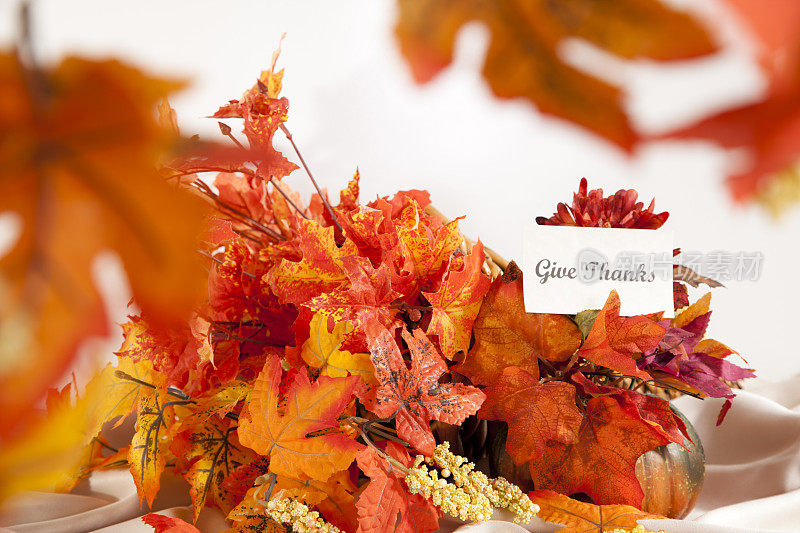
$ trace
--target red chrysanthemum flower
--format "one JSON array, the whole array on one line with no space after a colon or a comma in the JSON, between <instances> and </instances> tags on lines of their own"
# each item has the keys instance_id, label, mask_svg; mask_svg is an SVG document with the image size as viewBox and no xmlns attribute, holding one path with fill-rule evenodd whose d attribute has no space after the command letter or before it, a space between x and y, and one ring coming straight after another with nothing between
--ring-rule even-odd
<instances>
[{"instance_id":1,"label":"red chrysanthemum flower","mask_svg":"<svg viewBox=\"0 0 800 533\"><path fill-rule=\"evenodd\" d=\"M556 213L551 218L537 217L536 222L541 225L651 229L657 229L662 226L669 216L669 212L654 213L654 199L647 209L643 209L644 203L637 202L638 194L634 189L620 190L612 196L604 198L602 189L595 189L587 192L588 185L587 180L582 178L578 192L574 196L572 207L562 203L558 204Z\"/></svg>"}]
</instances>

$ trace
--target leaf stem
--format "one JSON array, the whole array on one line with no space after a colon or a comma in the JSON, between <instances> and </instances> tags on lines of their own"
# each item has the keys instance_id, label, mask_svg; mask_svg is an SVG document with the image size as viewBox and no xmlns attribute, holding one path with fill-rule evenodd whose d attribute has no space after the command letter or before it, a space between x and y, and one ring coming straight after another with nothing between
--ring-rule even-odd
<instances>
[{"instance_id":1,"label":"leaf stem","mask_svg":"<svg viewBox=\"0 0 800 533\"><path fill-rule=\"evenodd\" d=\"M282 122L279 127L291 144L303 167L310 179L331 217L333 222L341 232L344 230L338 221L337 217L326 197L322 192L318 184L301 154L293 139L292 135Z\"/></svg>"},{"instance_id":2,"label":"leaf stem","mask_svg":"<svg viewBox=\"0 0 800 533\"><path fill-rule=\"evenodd\" d=\"M389 464L405 473L407 476L410 472L410 469L378 448L372 441L368 436L364 430L360 425L356 425L356 426L360 433L362 438L368 446L374 449L376 453L389 463Z\"/></svg>"}]
</instances>

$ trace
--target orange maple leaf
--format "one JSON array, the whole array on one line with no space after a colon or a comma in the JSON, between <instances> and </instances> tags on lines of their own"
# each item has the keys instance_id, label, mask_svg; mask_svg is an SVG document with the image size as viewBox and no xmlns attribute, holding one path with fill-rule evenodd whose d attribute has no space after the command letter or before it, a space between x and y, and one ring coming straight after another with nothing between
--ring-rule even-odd
<instances>
[{"instance_id":1,"label":"orange maple leaf","mask_svg":"<svg viewBox=\"0 0 800 533\"><path fill-rule=\"evenodd\" d=\"M92 262L100 250L111 249L120 255L132 287L134 298L157 323L186 318L204 290L206 277L196 253L196 241L207 209L202 201L166 182L157 171L158 160L175 141L174 133L160 127L155 117L155 103L180 84L151 78L116 61L92 61L71 57L52 69L34 71L20 64L15 55L0 53L0 201L0 211L14 211L22 220L22 232L8 254L0 260L0 284L5 295L0 306L0 320L15 332L15 342L3 341L5 347L18 346L19 350L8 352L7 369L0 378L0 407L4 413L0 435L14 427L50 384L62 375L81 341L90 335L102 335L107 331L102 303L92 280Z\"/></svg>"},{"instance_id":2,"label":"orange maple leaf","mask_svg":"<svg viewBox=\"0 0 800 533\"><path fill-rule=\"evenodd\" d=\"M615 531L631 531L638 526L638 520L645 519L664 518L658 515L649 514L627 505L594 505L590 503L581 502L549 490L538 490L528 494L532 501L540 507L537 516L547 521L568 526L557 531L564 533L599 533Z\"/></svg>"},{"instance_id":3,"label":"orange maple leaf","mask_svg":"<svg viewBox=\"0 0 800 533\"><path fill-rule=\"evenodd\" d=\"M405 474L378 454L373 448L367 447L357 455L358 467L371 479L357 500L356 506L358 510L359 531L365 533L382 533L388 531L399 533L423 533L437 530L440 513L434 505L419 494L410 494L403 480ZM387 442L385 453L407 467L412 467L413 460L403 447L393 442Z\"/></svg>"},{"instance_id":4,"label":"orange maple leaf","mask_svg":"<svg viewBox=\"0 0 800 533\"><path fill-rule=\"evenodd\" d=\"M666 332L665 328L646 316L638 316L623 318L619 316L621 304L617 291L612 291L603 308L597 316L583 344L577 354L592 362L626 375L638 377L645 380L650 380L652 376L638 368L634 356L656 348Z\"/></svg>"},{"instance_id":5,"label":"orange maple leaf","mask_svg":"<svg viewBox=\"0 0 800 533\"><path fill-rule=\"evenodd\" d=\"M715 50L703 28L685 14L673 10L657 0L621 0L610 4L584 0L561 2L509 0L486 2L446 0L400 0L397 33L402 53L409 62L416 80L422 83L431 79L452 61L456 35L463 24L478 20L487 26L492 36L482 73L495 94L504 98L525 97L543 112L567 119L590 129L626 149L631 149L637 138L623 109L620 89L565 64L559 56L559 46L566 37L580 37L615 54L628 58L645 57L660 60L688 58L710 53Z\"/></svg>"},{"instance_id":6,"label":"orange maple leaf","mask_svg":"<svg viewBox=\"0 0 800 533\"><path fill-rule=\"evenodd\" d=\"M507 367L493 385L483 390L487 397L477 414L478 417L487 420L501 420L508 423L507 451L514 462L520 464L530 461L537 461L546 454L548 448L556 443L571 445L578 441L583 415L576 405L576 390L574 386L560 381L542 383L529 373L519 367Z\"/></svg>"},{"instance_id":7,"label":"orange maple leaf","mask_svg":"<svg viewBox=\"0 0 800 533\"><path fill-rule=\"evenodd\" d=\"M485 258L481 241L473 247L471 254L464 259L464 267L459 271L451 271L437 292L423 293L433 309L431 320L426 330L427 335L437 335L443 355L451 360L458 351L468 352L472 331L472 327L480 309L484 297L490 286L490 279L480 271Z\"/></svg>"},{"instance_id":8,"label":"orange maple leaf","mask_svg":"<svg viewBox=\"0 0 800 533\"><path fill-rule=\"evenodd\" d=\"M361 445L338 431L339 425L337 419L351 399L358 380L358 376L338 377L321 376L316 382L311 383L304 368L287 378L287 382L282 384L280 359L273 355L266 362L256 381L240 418L238 433L240 442L259 453L270 457L269 470L276 474L292 477L303 476L325 482L333 473L346 469L352 462ZM283 386L286 392L282 395L278 393ZM282 396L285 406L280 406ZM313 436L307 436L315 432L321 433Z\"/></svg>"},{"instance_id":9,"label":"orange maple leaf","mask_svg":"<svg viewBox=\"0 0 800 533\"><path fill-rule=\"evenodd\" d=\"M568 316L525 312L523 297L522 273L512 261L502 277L495 279L484 300L474 324L475 342L464 362L454 369L469 377L474 383L491 385L507 366L514 366L524 369L538 379L539 373L538 360L563 361L573 355L580 345L581 335L577 326Z\"/></svg>"},{"instance_id":10,"label":"orange maple leaf","mask_svg":"<svg viewBox=\"0 0 800 533\"><path fill-rule=\"evenodd\" d=\"M643 493L635 473L635 463L642 454L670 441L661 427L643 420L638 413L631 412L613 396L599 396L588 401L576 443L564 444L551 439L540 459L528 463L535 486L554 490L567 494L585 491L595 502L603 504L620 503L637 506L641 505Z\"/></svg>"},{"instance_id":11,"label":"orange maple leaf","mask_svg":"<svg viewBox=\"0 0 800 533\"><path fill-rule=\"evenodd\" d=\"M316 222L300 219L300 233L297 244L302 255L301 261L292 261L284 259L270 272L269 279L273 292L284 302L302 304L319 295L331 292L340 287L348 288L349 280L342 262L343 258L357 254L357 250L352 242L348 240L341 246L337 246L334 236L334 227L322 227Z\"/></svg>"},{"instance_id":12,"label":"orange maple leaf","mask_svg":"<svg viewBox=\"0 0 800 533\"><path fill-rule=\"evenodd\" d=\"M446 269L455 250L459 245L462 239L457 227L458 219L452 221L440 227L431 226L431 221L439 222L426 215L416 200L411 200L406 208L402 210L399 217L394 221L401 253L404 260L403 269L410 273L414 288L429 289L439 288L432 284L437 283ZM412 292L408 288L403 292Z\"/></svg>"}]
</instances>

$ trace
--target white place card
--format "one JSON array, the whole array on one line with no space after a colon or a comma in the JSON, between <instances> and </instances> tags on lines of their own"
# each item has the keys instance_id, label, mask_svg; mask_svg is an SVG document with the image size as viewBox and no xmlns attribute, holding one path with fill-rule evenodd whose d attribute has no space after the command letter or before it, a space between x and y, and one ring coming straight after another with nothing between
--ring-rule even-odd
<instances>
[{"instance_id":1,"label":"white place card","mask_svg":"<svg viewBox=\"0 0 800 533\"><path fill-rule=\"evenodd\" d=\"M673 231L660 230L547 226L532 224L524 228L523 259L521 267L523 271L525 310L529 312L565 314L574 314L582 310L602 308L612 289L618 292L621 302L621 316L630 316L663 311L665 319L674 317L672 268L673 262Z\"/></svg>"}]
</instances>

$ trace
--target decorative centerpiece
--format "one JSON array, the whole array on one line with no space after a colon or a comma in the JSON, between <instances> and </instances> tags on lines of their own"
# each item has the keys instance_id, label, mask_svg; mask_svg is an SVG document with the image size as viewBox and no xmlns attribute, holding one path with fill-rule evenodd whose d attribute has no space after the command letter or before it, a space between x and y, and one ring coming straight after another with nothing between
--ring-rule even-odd
<instances>
[{"instance_id":1,"label":"decorative centerpiece","mask_svg":"<svg viewBox=\"0 0 800 533\"><path fill-rule=\"evenodd\" d=\"M620 317L620 297L613 291L602 309L567 315L525 313L521 270L478 242L473 242L432 206L428 192L413 190L361 203L358 172L335 201L318 187L298 150L296 154L317 191L306 205L281 179L298 168L272 147L272 138L280 129L297 149L285 123L289 102L279 96L283 71L275 72L274 63L249 90L217 111L215 118L243 120L244 142L229 125L219 123L228 144L193 144L181 158L166 165L168 176L206 198L216 209L200 250L208 262L208 297L188 324L156 323L146 314L129 318L117 364L106 367L90 382L88 395L102 391L103 400L92 409L91 455L80 475L123 465L130 470L143 503L152 504L165 471L187 479L195 517L206 507L220 508L236 531L436 531L443 513L464 521L487 521L496 509L507 509L523 524L535 516L569 526L562 531L644 531L637 519L686 513L699 489L702 455L698 436L662 395L672 393L727 398L720 422L734 395L727 382L753 375L725 359L735 351L704 335L710 318L710 295L690 304L682 279L690 279L686 269L675 267L675 319L655 315ZM554 217L537 219L542 224L656 229L668 218L637 201L636 191L620 191L608 198L582 181L571 207L560 203ZM135 434L126 448L111 449L102 430L135 416ZM152 514L144 518L160 532L176 526L180 520ZM686 501L661 501L665 482ZM174 125L173 112L162 104L162 122ZM674 466L687 463L685 480Z\"/></svg>"}]
</instances>

